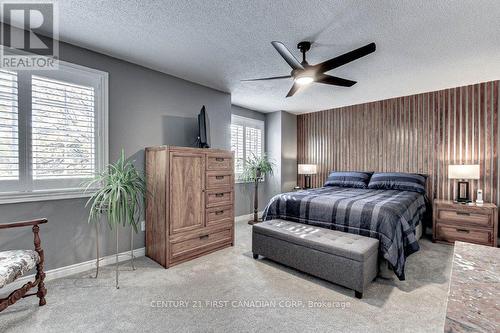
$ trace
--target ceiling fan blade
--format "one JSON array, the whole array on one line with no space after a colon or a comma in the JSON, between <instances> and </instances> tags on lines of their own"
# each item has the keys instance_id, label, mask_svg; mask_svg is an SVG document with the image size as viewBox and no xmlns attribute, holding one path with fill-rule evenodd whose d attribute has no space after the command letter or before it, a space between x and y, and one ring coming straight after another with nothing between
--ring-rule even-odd
<instances>
[{"instance_id":1,"label":"ceiling fan blade","mask_svg":"<svg viewBox=\"0 0 500 333\"><path fill-rule=\"evenodd\" d=\"M318 76L318 77L315 81L315 82L320 83L339 86L347 87L351 87L358 82L354 81L337 77L324 74L322 74Z\"/></svg>"},{"instance_id":2,"label":"ceiling fan blade","mask_svg":"<svg viewBox=\"0 0 500 333\"><path fill-rule=\"evenodd\" d=\"M250 79L246 79L240 81L253 81L268 80L283 79L287 78L291 78L291 75L285 75L287 76L282 76L270 77L264 78Z\"/></svg>"},{"instance_id":3,"label":"ceiling fan blade","mask_svg":"<svg viewBox=\"0 0 500 333\"><path fill-rule=\"evenodd\" d=\"M305 69L302 65L293 55L286 47L283 43L276 41L271 42L271 43L284 59L292 68L293 69Z\"/></svg>"},{"instance_id":4,"label":"ceiling fan blade","mask_svg":"<svg viewBox=\"0 0 500 333\"><path fill-rule=\"evenodd\" d=\"M353 61L369 54L376 50L376 43L371 43L364 46L339 56L323 62L313 66L317 70L321 73L324 73L328 71Z\"/></svg>"},{"instance_id":5,"label":"ceiling fan blade","mask_svg":"<svg viewBox=\"0 0 500 333\"><path fill-rule=\"evenodd\" d=\"M296 83L294 83L289 91L286 96L286 98L291 97L300 90L304 89L305 87L304 85L300 85Z\"/></svg>"}]
</instances>

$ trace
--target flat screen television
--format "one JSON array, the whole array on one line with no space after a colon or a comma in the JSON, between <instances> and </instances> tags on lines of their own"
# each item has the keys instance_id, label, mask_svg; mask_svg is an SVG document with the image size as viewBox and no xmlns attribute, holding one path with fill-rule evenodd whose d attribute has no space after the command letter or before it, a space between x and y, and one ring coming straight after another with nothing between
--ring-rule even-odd
<instances>
[{"instance_id":1,"label":"flat screen television","mask_svg":"<svg viewBox=\"0 0 500 333\"><path fill-rule=\"evenodd\" d=\"M198 115L198 134L197 143L199 148L209 148L208 140L207 127L207 119L205 106L203 105L199 114Z\"/></svg>"}]
</instances>

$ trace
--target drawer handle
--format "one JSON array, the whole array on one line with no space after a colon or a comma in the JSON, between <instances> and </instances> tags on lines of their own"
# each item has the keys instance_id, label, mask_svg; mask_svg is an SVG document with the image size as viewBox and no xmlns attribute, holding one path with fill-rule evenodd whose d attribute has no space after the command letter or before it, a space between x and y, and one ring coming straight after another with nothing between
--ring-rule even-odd
<instances>
[{"instance_id":1,"label":"drawer handle","mask_svg":"<svg viewBox=\"0 0 500 333\"><path fill-rule=\"evenodd\" d=\"M204 235L199 237L200 241L202 239L206 239L210 236L208 235Z\"/></svg>"},{"instance_id":2,"label":"drawer handle","mask_svg":"<svg viewBox=\"0 0 500 333\"><path fill-rule=\"evenodd\" d=\"M220 215L224 213L224 210L220 210L215 212L216 215Z\"/></svg>"},{"instance_id":3,"label":"drawer handle","mask_svg":"<svg viewBox=\"0 0 500 333\"><path fill-rule=\"evenodd\" d=\"M457 227L456 231L462 233L469 233L470 231L471 230L463 229L458 229Z\"/></svg>"},{"instance_id":4,"label":"drawer handle","mask_svg":"<svg viewBox=\"0 0 500 333\"><path fill-rule=\"evenodd\" d=\"M217 157L215 160L218 162L223 162L224 160L225 159L221 157Z\"/></svg>"},{"instance_id":5,"label":"drawer handle","mask_svg":"<svg viewBox=\"0 0 500 333\"><path fill-rule=\"evenodd\" d=\"M218 179L224 179L224 176L216 176L216 179L220 180Z\"/></svg>"},{"instance_id":6,"label":"drawer handle","mask_svg":"<svg viewBox=\"0 0 500 333\"><path fill-rule=\"evenodd\" d=\"M472 215L468 212L456 212L457 215L469 216Z\"/></svg>"},{"instance_id":7,"label":"drawer handle","mask_svg":"<svg viewBox=\"0 0 500 333\"><path fill-rule=\"evenodd\" d=\"M224 193L216 193L215 196L218 197L223 197L224 195Z\"/></svg>"}]
</instances>

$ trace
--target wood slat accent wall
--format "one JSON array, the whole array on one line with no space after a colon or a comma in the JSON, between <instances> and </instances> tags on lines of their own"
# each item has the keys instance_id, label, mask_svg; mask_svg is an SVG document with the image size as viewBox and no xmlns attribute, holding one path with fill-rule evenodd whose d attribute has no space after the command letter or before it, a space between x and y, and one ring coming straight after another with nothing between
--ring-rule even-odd
<instances>
[{"instance_id":1,"label":"wood slat accent wall","mask_svg":"<svg viewBox=\"0 0 500 333\"><path fill-rule=\"evenodd\" d=\"M430 175L428 189L430 198L453 199L456 187L456 182L447 178L447 165L452 164L481 164L481 179L472 182L471 191L475 200L477 188L483 188L485 202L500 203L498 188L500 182L498 168L499 123L498 119L499 99L499 80L484 83L351 106L298 115L298 163L310 163L318 165L318 174L312 177L312 186L321 186L331 170L346 171L360 170L365 171L393 171L423 173ZM298 175L298 183L303 186L303 177Z\"/></svg>"}]
</instances>

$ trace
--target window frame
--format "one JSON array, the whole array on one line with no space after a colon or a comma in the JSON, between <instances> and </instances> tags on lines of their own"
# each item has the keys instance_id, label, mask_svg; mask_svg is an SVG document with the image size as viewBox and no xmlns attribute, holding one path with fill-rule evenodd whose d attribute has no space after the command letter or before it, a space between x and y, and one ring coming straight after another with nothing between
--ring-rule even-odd
<instances>
[{"instance_id":1,"label":"window frame","mask_svg":"<svg viewBox=\"0 0 500 333\"><path fill-rule=\"evenodd\" d=\"M243 166L247 158L246 135L246 128L249 127L256 128L261 130L261 148L262 154L265 154L265 122L266 121L242 116L233 114L231 116L231 125L236 125L243 126ZM245 181L241 179L239 174L234 170L235 179L235 183L242 183L240 184L248 183L252 183L249 181ZM264 181L265 179L260 180Z\"/></svg>"},{"instance_id":2,"label":"window frame","mask_svg":"<svg viewBox=\"0 0 500 333\"><path fill-rule=\"evenodd\" d=\"M88 197L92 195L94 191L90 189L86 191L81 186L59 188L46 186L41 189L36 189L36 186L53 183L33 179L31 172L31 120L32 110L31 87L31 79L33 75L46 77L52 79L72 82L71 78L77 77L91 82L93 87L98 87L95 91L95 113L96 173L103 171L108 163L109 145L109 74L103 71L59 60L59 70L35 70L29 71L23 70L17 71L18 79L18 125L19 137L18 142L19 148L19 178L17 186L8 188L7 192L0 192L0 204L53 200ZM79 84L85 84L81 80Z\"/></svg>"}]
</instances>

